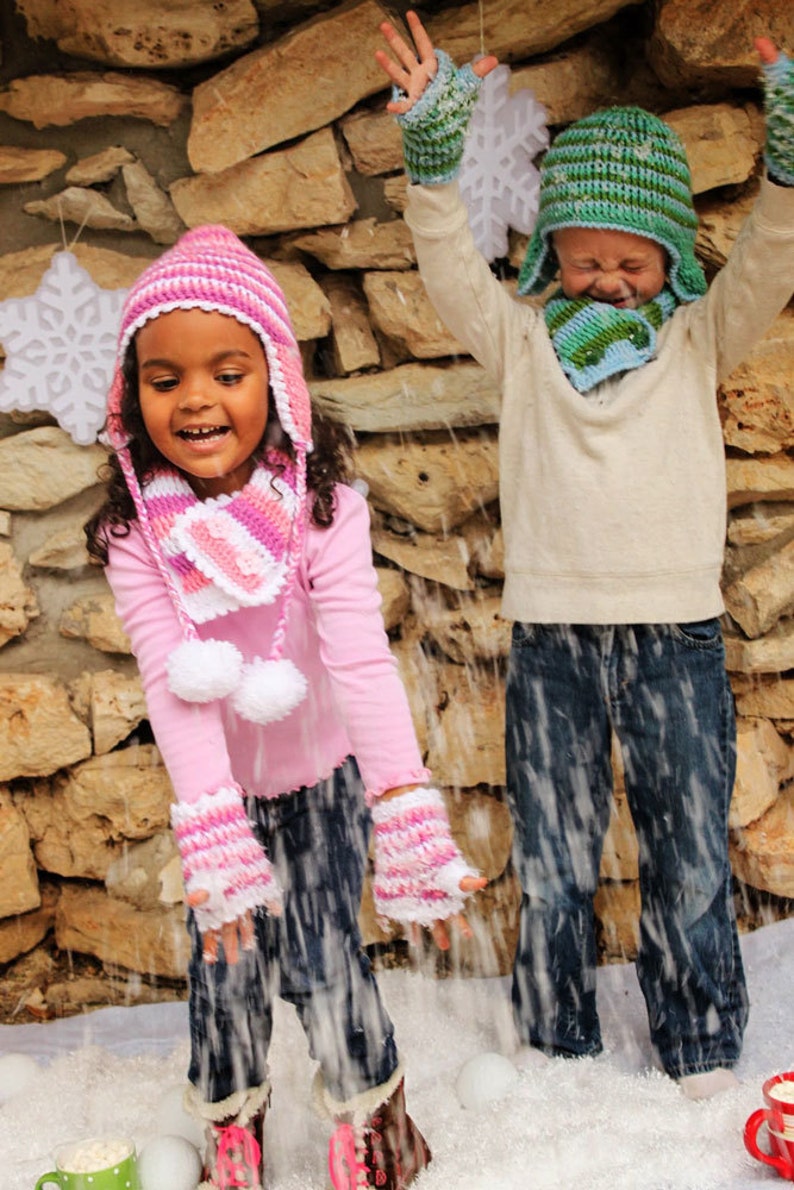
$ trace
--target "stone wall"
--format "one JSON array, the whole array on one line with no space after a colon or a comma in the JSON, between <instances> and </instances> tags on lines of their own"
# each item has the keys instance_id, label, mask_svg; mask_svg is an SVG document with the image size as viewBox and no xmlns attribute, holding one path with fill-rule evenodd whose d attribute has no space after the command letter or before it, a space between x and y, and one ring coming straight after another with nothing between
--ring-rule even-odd
<instances>
[{"instance_id":1,"label":"stone wall","mask_svg":"<svg viewBox=\"0 0 794 1190\"><path fill-rule=\"evenodd\" d=\"M369 486L375 550L386 612L427 760L447 794L455 831L468 855L494 881L473 905L476 937L453 956L465 972L505 971L514 941L518 892L509 865L510 825L503 798L503 688L510 627L498 617L503 555L497 505L496 394L478 366L463 356L427 302L402 214L405 190L400 141L373 58L385 9L375 0L335 5L264 0L116 0L17 0L0 8L0 298L34 294L53 254L66 243L104 289L123 287L188 225L219 220L238 232L270 263L286 290L317 405L355 431L357 471ZM53 978L53 955L87 956L114 974L118 997L179 993L186 968L179 864L167 828L170 787L148 731L140 685L102 573L88 564L80 527L103 498L96 476L104 448L76 446L47 414L0 413L0 962L6 978L23 973L18 1008L43 1016L108 996L107 983ZM725 0L706 8L701 0L487 0L418 6L435 40L463 62L484 46L513 65L513 88L530 87L545 106L552 130L610 102L638 102L662 114L682 134L689 154L701 223L698 252L709 271L721 266L757 189L763 131L752 38L764 32L794 50L794 12L789 0ZM732 811L731 853L746 927L787 909L794 892L794 749L794 425L792 387L794 312L790 306L721 393L731 510L725 575L729 663L739 711L739 770ZM604 959L630 958L636 949L637 849L617 773L615 810L596 904ZM515 235L500 275L512 287L525 244ZM364 898L365 937L386 943Z\"/></svg>"}]
</instances>

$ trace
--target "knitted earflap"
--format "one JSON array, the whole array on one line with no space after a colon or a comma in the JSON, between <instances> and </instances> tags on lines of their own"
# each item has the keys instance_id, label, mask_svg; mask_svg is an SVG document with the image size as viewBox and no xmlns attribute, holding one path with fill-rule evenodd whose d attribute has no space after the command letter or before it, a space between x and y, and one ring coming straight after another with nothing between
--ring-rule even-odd
<instances>
[{"instance_id":1,"label":"knitted earflap","mask_svg":"<svg viewBox=\"0 0 794 1190\"><path fill-rule=\"evenodd\" d=\"M207 702L233 694L236 712L260 724L283 718L306 694L306 680L291 662L282 657L289 603L299 563L306 518L306 454L311 448L311 406L298 346L282 291L265 264L225 227L207 226L191 230L143 272L130 290L122 312L116 369L109 395L107 429L136 508L139 527L152 552L173 603L185 638L166 661L171 691L188 702ZM280 422L294 449L295 463L281 469L285 482L261 462L248 486L234 496L198 502L186 480L174 468L162 467L142 485L135 471L121 414L124 384L120 367L137 331L149 320L177 309L198 309L229 315L250 328L262 343L268 366L270 391ZM268 658L245 665L238 649L227 641L200 638L195 626L241 607L270 603L281 598L280 615Z\"/></svg>"},{"instance_id":2,"label":"knitted earflap","mask_svg":"<svg viewBox=\"0 0 794 1190\"><path fill-rule=\"evenodd\" d=\"M639 107L614 107L579 120L560 134L546 154L541 167L539 214L519 276L518 293L524 295L542 292L555 276L556 264L550 233L565 226L627 231L658 242L669 254L669 285L680 302L691 301L706 293L706 278L693 252L698 222L692 199L690 173L685 151L679 137L664 121Z\"/></svg>"}]
</instances>

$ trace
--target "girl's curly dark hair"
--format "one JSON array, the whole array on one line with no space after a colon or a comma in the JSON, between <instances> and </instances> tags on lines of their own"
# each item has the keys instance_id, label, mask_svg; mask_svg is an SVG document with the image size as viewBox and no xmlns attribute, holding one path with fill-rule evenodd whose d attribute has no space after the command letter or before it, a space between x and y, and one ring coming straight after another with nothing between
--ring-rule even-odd
<instances>
[{"instance_id":1,"label":"girl's curly dark hair","mask_svg":"<svg viewBox=\"0 0 794 1190\"><path fill-rule=\"evenodd\" d=\"M311 519L320 528L332 525L335 508L334 491L336 484L350 481L352 441L347 429L312 409L312 435L314 449L307 457L307 486L311 496ZM107 484L107 495L103 505L84 527L88 552L91 559L103 566L108 562L108 537L123 537L129 533L131 523L137 519L137 512L117 456L112 454L100 471L100 479ZM138 372L135 348L133 342L127 350L122 366L123 391L120 407L120 423L128 436L130 457L139 483L145 483L159 466L170 465L153 444L146 429L138 398ZM294 448L281 426L275 404L271 394L267 423L259 450L273 446L294 459Z\"/></svg>"}]
</instances>

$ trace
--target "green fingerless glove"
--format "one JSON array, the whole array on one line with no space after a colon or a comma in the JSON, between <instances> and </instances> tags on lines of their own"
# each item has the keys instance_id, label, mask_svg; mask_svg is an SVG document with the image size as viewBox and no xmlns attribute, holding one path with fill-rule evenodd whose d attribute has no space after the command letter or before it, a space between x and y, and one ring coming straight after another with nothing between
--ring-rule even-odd
<instances>
[{"instance_id":1,"label":"green fingerless glove","mask_svg":"<svg viewBox=\"0 0 794 1190\"><path fill-rule=\"evenodd\" d=\"M396 117L402 131L405 167L411 183L436 184L452 180L457 174L463 153L466 130L482 82L468 64L458 70L444 51L436 50L438 66L437 74L419 99L407 113ZM398 101L403 93L395 87L394 98Z\"/></svg>"},{"instance_id":2,"label":"green fingerless glove","mask_svg":"<svg viewBox=\"0 0 794 1190\"><path fill-rule=\"evenodd\" d=\"M794 62L781 52L775 62L763 65L765 92L766 139L765 162L771 178L788 186L794 186Z\"/></svg>"}]
</instances>

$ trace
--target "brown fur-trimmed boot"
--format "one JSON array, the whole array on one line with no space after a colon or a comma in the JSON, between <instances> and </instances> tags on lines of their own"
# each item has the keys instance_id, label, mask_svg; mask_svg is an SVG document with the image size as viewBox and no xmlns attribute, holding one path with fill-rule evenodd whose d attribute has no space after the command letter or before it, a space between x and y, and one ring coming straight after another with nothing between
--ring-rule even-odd
<instances>
[{"instance_id":1,"label":"brown fur-trimmed boot","mask_svg":"<svg viewBox=\"0 0 794 1190\"><path fill-rule=\"evenodd\" d=\"M385 1091L387 1096L365 1116L353 1110L336 1116L337 1127L331 1138L329 1146L329 1173L334 1190L363 1190L370 1187L380 1190L405 1190L431 1161L430 1150L422 1135L406 1110L402 1072L395 1086L392 1082L374 1092Z\"/></svg>"},{"instance_id":2,"label":"brown fur-trimmed boot","mask_svg":"<svg viewBox=\"0 0 794 1190\"><path fill-rule=\"evenodd\" d=\"M219 1103L210 1103L200 1100L194 1088L190 1088L185 1097L185 1107L205 1124L206 1145L202 1176L197 1190L263 1190L263 1161L262 1154L263 1126L269 1098L269 1083L255 1090L238 1093Z\"/></svg>"}]
</instances>

